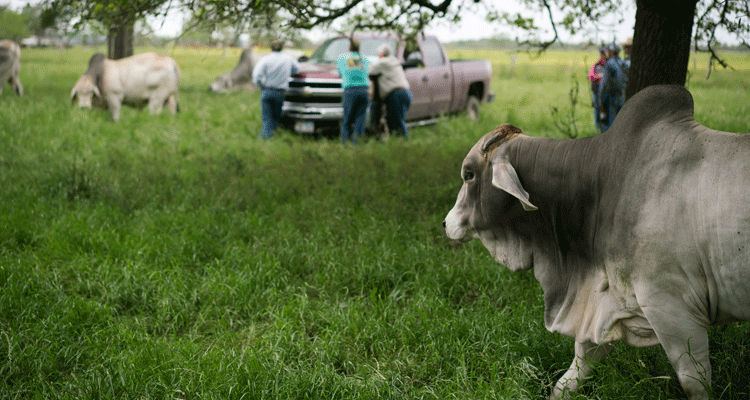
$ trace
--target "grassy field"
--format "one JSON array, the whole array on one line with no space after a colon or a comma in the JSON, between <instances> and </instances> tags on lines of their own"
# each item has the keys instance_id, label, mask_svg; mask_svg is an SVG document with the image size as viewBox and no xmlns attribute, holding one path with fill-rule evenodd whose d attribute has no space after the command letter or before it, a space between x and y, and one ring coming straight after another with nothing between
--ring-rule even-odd
<instances>
[{"instance_id":1,"label":"grassy field","mask_svg":"<svg viewBox=\"0 0 750 400\"><path fill-rule=\"evenodd\" d=\"M512 122L531 136L561 137L552 114L571 115L570 90L580 86L572 120L581 136L594 135L586 74L594 53L549 53L537 58L497 51L454 51L452 57L492 59L497 101L484 107L476 124L460 116L412 131L410 140L369 141L357 147L343 148L338 140L314 140L281 131L268 143L257 138L261 128L258 92L216 94L206 91L213 78L235 66L240 50L167 48L156 51L173 56L181 66L180 114L152 116L143 111L124 108L120 123L112 123L106 111L71 108L69 94L93 50L23 50L21 79L27 94L19 99L6 88L0 99L0 322L0 399L540 399L573 358L572 340L544 330L542 293L531 272L513 273L494 262L478 241L456 248L446 239L441 223L460 187L459 166L467 151L483 134L503 122ZM576 399L669 399L685 397L661 348L634 349L620 344ZM718 71L704 81L705 62L697 62L688 85L696 101L696 119L711 128L750 133L750 54L732 55L737 71ZM711 329L714 398L746 398L750 393L750 325L737 324Z\"/></svg>"}]
</instances>

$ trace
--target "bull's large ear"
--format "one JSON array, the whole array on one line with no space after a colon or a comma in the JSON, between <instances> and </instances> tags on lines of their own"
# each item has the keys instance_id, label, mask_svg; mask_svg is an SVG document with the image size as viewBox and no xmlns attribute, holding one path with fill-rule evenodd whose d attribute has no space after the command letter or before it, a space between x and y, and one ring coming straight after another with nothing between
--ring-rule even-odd
<instances>
[{"instance_id":1,"label":"bull's large ear","mask_svg":"<svg viewBox=\"0 0 750 400\"><path fill-rule=\"evenodd\" d=\"M534 211L539 209L529 201L529 194L522 186L515 170L509 162L497 162L493 164L493 174L492 185L510 194L518 199L522 204L525 211Z\"/></svg>"}]
</instances>

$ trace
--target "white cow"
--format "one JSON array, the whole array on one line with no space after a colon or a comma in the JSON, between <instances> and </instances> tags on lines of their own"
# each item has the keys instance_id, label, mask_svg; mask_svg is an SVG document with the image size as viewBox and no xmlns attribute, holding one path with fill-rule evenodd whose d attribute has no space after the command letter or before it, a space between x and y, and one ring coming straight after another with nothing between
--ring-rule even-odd
<instances>
[{"instance_id":1,"label":"white cow","mask_svg":"<svg viewBox=\"0 0 750 400\"><path fill-rule=\"evenodd\" d=\"M10 40L2 40L0 43L0 94L2 93L3 87L6 81L10 84L16 94L20 96L23 95L23 87L19 78L20 70L20 47L14 42Z\"/></svg>"},{"instance_id":2,"label":"white cow","mask_svg":"<svg viewBox=\"0 0 750 400\"><path fill-rule=\"evenodd\" d=\"M119 120L121 104L125 103L137 107L147 103L151 114L160 114L164 105L174 114L179 110L176 97L178 91L180 72L178 65L172 58L152 53L139 54L118 60L107 59L103 54L97 53L90 59L88 69L79 79L73 88L71 94L71 103L78 98L79 106L83 108L91 108L94 97L101 99L109 109L114 120Z\"/></svg>"},{"instance_id":3,"label":"white cow","mask_svg":"<svg viewBox=\"0 0 750 400\"><path fill-rule=\"evenodd\" d=\"M478 237L496 260L514 271L532 269L544 292L546 329L575 338L575 356L568 370L555 385L551 396L557 399L578 388L617 340L636 346L662 345L688 398L706 400L711 380L707 327L750 318L750 135L715 131L699 124L693 118L693 101L690 93L681 86L652 86L642 90L626 103L607 132L592 138L565 140L546 139L524 136L518 128L506 124L485 135L470 151L462 165L463 184L456 203L443 222L449 238L464 241Z\"/></svg>"}]
</instances>

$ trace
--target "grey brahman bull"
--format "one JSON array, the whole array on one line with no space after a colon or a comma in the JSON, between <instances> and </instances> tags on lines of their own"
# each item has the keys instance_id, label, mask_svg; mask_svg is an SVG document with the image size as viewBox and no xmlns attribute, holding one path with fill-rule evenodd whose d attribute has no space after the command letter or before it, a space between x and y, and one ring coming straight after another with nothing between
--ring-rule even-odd
<instances>
[{"instance_id":1,"label":"grey brahman bull","mask_svg":"<svg viewBox=\"0 0 750 400\"><path fill-rule=\"evenodd\" d=\"M180 74L179 66L172 58L152 53L144 53L117 60L107 59L104 54L97 53L90 59L88 69L79 79L71 91L71 103L78 98L79 106L83 108L91 108L94 97L99 98L109 109L112 117L115 121L119 120L121 107L123 103L135 106L141 106L147 102L150 113L159 115L165 105L174 114L178 111L177 97Z\"/></svg>"},{"instance_id":2,"label":"grey brahman bull","mask_svg":"<svg viewBox=\"0 0 750 400\"><path fill-rule=\"evenodd\" d=\"M5 82L9 83L16 94L22 97L23 93L23 87L20 80L20 59L21 55L20 48L16 43L10 40L0 40L0 95L2 92Z\"/></svg>"},{"instance_id":3,"label":"grey brahman bull","mask_svg":"<svg viewBox=\"0 0 750 400\"><path fill-rule=\"evenodd\" d=\"M711 376L707 327L750 318L750 135L715 131L699 124L693 118L693 96L680 86L655 86L644 89L627 102L607 132L592 138L560 140L524 136L518 128L506 124L485 135L467 154L461 169L463 184L456 203L443 222L449 238L462 241L478 237L496 261L515 271L532 269L544 292L546 329L575 338L575 355L569 369L554 386L551 398L563 397L566 391L576 391L597 363L608 354L617 340L636 346L662 345L689 399L707 399Z\"/></svg>"}]
</instances>

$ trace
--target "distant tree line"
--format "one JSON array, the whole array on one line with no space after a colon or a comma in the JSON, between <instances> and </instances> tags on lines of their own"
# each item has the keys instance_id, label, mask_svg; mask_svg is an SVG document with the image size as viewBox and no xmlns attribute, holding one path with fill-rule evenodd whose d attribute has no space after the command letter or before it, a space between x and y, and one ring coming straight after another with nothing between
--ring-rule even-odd
<instances>
[{"instance_id":1,"label":"distant tree line","mask_svg":"<svg viewBox=\"0 0 750 400\"><path fill-rule=\"evenodd\" d=\"M95 20L107 33L109 58L120 58L132 53L135 23L148 17L164 17L171 9L180 9L192 18L184 32L191 32L195 29L206 29L212 32L230 27L235 32L269 32L284 38L293 38L296 32L320 27L330 28L335 21L342 32L358 30L386 30L407 36L415 35L434 20L439 19L452 23L460 21L462 15L468 13L485 15L488 20L506 24L525 31L525 36L531 38L542 36L542 40L530 39L522 43L544 49L560 45L559 29L564 29L573 34L599 26L606 16L621 15L622 1L616 0L514 0L519 4L546 17L530 17L523 13L510 14L498 12L495 8L496 3L489 0L324 0L59 0L44 0L43 27L58 26L76 28ZM647 86L658 84L685 85L691 49L710 52L711 62L727 66L717 52L719 34L726 33L738 39L742 47L750 49L750 10L747 0L635 0L636 12L632 48L632 61L628 76L627 98ZM545 36L540 23L551 27L552 35Z\"/></svg>"},{"instance_id":2,"label":"distant tree line","mask_svg":"<svg viewBox=\"0 0 750 400\"><path fill-rule=\"evenodd\" d=\"M524 41L518 39L514 39L506 35L500 35L489 38L466 40L461 40L444 42L445 48L482 49L521 50L538 50L538 48ZM569 42L557 41L548 47L548 49L561 50L592 50L609 43L588 41L580 42ZM744 52L750 52L750 47L743 44L736 44L732 45L726 44L717 41L711 46L715 49L721 51Z\"/></svg>"}]
</instances>

